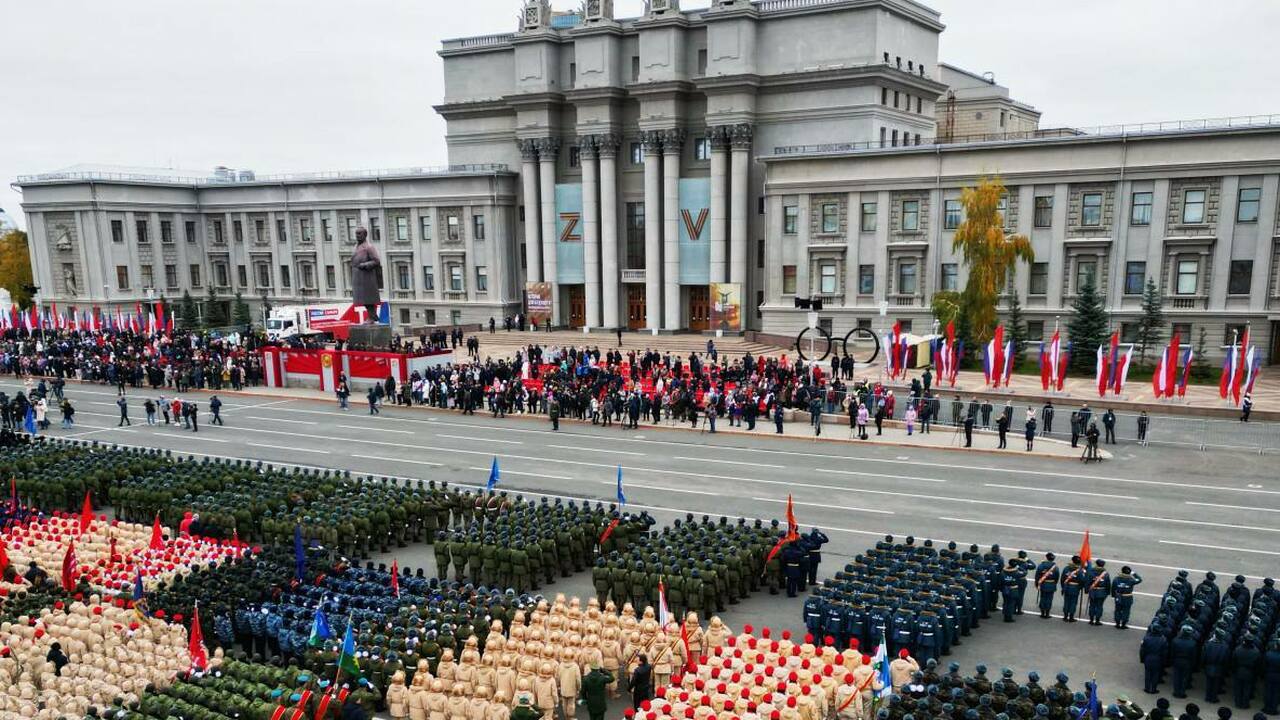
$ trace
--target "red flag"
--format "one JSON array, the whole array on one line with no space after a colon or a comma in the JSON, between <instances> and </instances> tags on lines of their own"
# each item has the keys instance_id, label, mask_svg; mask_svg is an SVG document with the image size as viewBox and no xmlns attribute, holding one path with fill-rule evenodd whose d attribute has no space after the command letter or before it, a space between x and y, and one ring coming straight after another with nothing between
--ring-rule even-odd
<instances>
[{"instance_id":1,"label":"red flag","mask_svg":"<svg viewBox=\"0 0 1280 720\"><path fill-rule=\"evenodd\" d=\"M696 661L692 656L686 622L680 624L681 634L681 639L685 652L684 654L686 658L684 672L694 672L696 669Z\"/></svg>"},{"instance_id":2,"label":"red flag","mask_svg":"<svg viewBox=\"0 0 1280 720\"><path fill-rule=\"evenodd\" d=\"M782 546L799 538L798 525L794 513L793 500L791 494L788 495L786 517L788 525L788 530L785 536L779 540L771 550L767 557L766 562L771 561L780 551Z\"/></svg>"},{"instance_id":3,"label":"red flag","mask_svg":"<svg viewBox=\"0 0 1280 720\"><path fill-rule=\"evenodd\" d=\"M191 668L203 671L208 667L208 654L203 642L202 633L198 611L198 604L194 609L190 632L188 649L191 662Z\"/></svg>"},{"instance_id":4,"label":"red flag","mask_svg":"<svg viewBox=\"0 0 1280 720\"><path fill-rule=\"evenodd\" d=\"M619 524L621 518L615 517L606 528L601 535L597 543L602 546Z\"/></svg>"},{"instance_id":5,"label":"red flag","mask_svg":"<svg viewBox=\"0 0 1280 720\"><path fill-rule=\"evenodd\" d=\"M166 327L165 316L165 311L163 302L157 302L155 313L157 320L157 325L160 330L162 330Z\"/></svg>"},{"instance_id":6,"label":"red flag","mask_svg":"<svg viewBox=\"0 0 1280 720\"><path fill-rule=\"evenodd\" d=\"M163 550L164 546L163 533L159 512L157 512L153 522L152 531L149 548L153 550Z\"/></svg>"},{"instance_id":7,"label":"red flag","mask_svg":"<svg viewBox=\"0 0 1280 720\"><path fill-rule=\"evenodd\" d=\"M391 588L395 596L398 598L400 597L400 589L398 577L399 572L397 560L393 559L391 570Z\"/></svg>"},{"instance_id":8,"label":"red flag","mask_svg":"<svg viewBox=\"0 0 1280 720\"><path fill-rule=\"evenodd\" d=\"M1166 381L1164 385L1165 390L1165 394L1168 398L1173 396L1178 377L1177 368L1180 356L1180 334L1175 330L1172 336L1169 346L1169 354L1165 369Z\"/></svg>"},{"instance_id":9,"label":"red flag","mask_svg":"<svg viewBox=\"0 0 1280 720\"><path fill-rule=\"evenodd\" d=\"M1088 529L1086 529L1083 542L1078 554L1081 559L1081 564L1086 567L1088 566L1092 558L1090 542L1090 534Z\"/></svg>"},{"instance_id":10,"label":"red flag","mask_svg":"<svg viewBox=\"0 0 1280 720\"><path fill-rule=\"evenodd\" d=\"M3 538L0 538L0 576L2 576L7 569L10 563L7 553L6 543Z\"/></svg>"},{"instance_id":11,"label":"red flag","mask_svg":"<svg viewBox=\"0 0 1280 720\"><path fill-rule=\"evenodd\" d=\"M1248 351L1250 339L1250 327L1246 325L1238 350L1232 350L1237 353L1233 370L1233 375L1231 383L1232 396L1235 404L1240 405L1242 387L1245 381L1245 376L1248 372L1245 360L1245 356Z\"/></svg>"},{"instance_id":12,"label":"red flag","mask_svg":"<svg viewBox=\"0 0 1280 720\"><path fill-rule=\"evenodd\" d=\"M64 590L70 592L74 590L75 586L75 571L77 562L74 547L74 540L72 540L65 553L62 564L62 583Z\"/></svg>"},{"instance_id":13,"label":"red flag","mask_svg":"<svg viewBox=\"0 0 1280 720\"><path fill-rule=\"evenodd\" d=\"M90 529L93 518L93 511L91 499L91 492L87 490L85 496L80 517L79 530L82 535Z\"/></svg>"}]
</instances>

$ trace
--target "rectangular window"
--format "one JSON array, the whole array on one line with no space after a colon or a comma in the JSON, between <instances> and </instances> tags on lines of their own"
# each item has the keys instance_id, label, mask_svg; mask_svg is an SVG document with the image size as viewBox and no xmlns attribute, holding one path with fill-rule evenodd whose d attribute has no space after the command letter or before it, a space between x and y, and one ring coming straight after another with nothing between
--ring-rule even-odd
<instances>
[{"instance_id":1,"label":"rectangular window","mask_svg":"<svg viewBox=\"0 0 1280 720\"><path fill-rule=\"evenodd\" d=\"M798 206L792 205L784 206L783 225L783 233L789 235L793 235L797 233L798 229Z\"/></svg>"},{"instance_id":2,"label":"rectangular window","mask_svg":"<svg viewBox=\"0 0 1280 720\"><path fill-rule=\"evenodd\" d=\"M782 294L796 294L797 277L795 265L784 265L782 268Z\"/></svg>"},{"instance_id":3,"label":"rectangular window","mask_svg":"<svg viewBox=\"0 0 1280 720\"><path fill-rule=\"evenodd\" d=\"M893 106L895 109L899 107L900 97L900 91L895 90L893 93Z\"/></svg>"},{"instance_id":4,"label":"rectangular window","mask_svg":"<svg viewBox=\"0 0 1280 720\"><path fill-rule=\"evenodd\" d=\"M915 261L901 261L898 266L898 282L897 293L905 295L914 295L917 290L917 267Z\"/></svg>"},{"instance_id":5,"label":"rectangular window","mask_svg":"<svg viewBox=\"0 0 1280 720\"><path fill-rule=\"evenodd\" d=\"M910 319L903 318L896 321L900 326L903 333L909 333L912 331L913 321Z\"/></svg>"},{"instance_id":6,"label":"rectangular window","mask_svg":"<svg viewBox=\"0 0 1280 720\"><path fill-rule=\"evenodd\" d=\"M894 128L891 132L891 147L897 147L898 143L898 130Z\"/></svg>"},{"instance_id":7,"label":"rectangular window","mask_svg":"<svg viewBox=\"0 0 1280 720\"><path fill-rule=\"evenodd\" d=\"M427 241L431 240L431 219L430 215L422 215L420 218L420 236L423 241Z\"/></svg>"},{"instance_id":8,"label":"rectangular window","mask_svg":"<svg viewBox=\"0 0 1280 720\"><path fill-rule=\"evenodd\" d=\"M1171 326L1171 334L1178 334L1183 343L1188 343L1191 337L1192 325L1189 323L1173 323Z\"/></svg>"},{"instance_id":9,"label":"rectangular window","mask_svg":"<svg viewBox=\"0 0 1280 720\"><path fill-rule=\"evenodd\" d=\"M165 264L165 271L166 289L175 289L179 286L177 266L174 264Z\"/></svg>"},{"instance_id":10,"label":"rectangular window","mask_svg":"<svg viewBox=\"0 0 1280 720\"><path fill-rule=\"evenodd\" d=\"M290 266L286 264L282 264L280 267L281 289L287 289L291 287L291 279Z\"/></svg>"},{"instance_id":11,"label":"rectangular window","mask_svg":"<svg viewBox=\"0 0 1280 720\"><path fill-rule=\"evenodd\" d=\"M258 288L270 288L272 285L271 269L269 264L265 262L259 262L255 264L255 269L257 284Z\"/></svg>"},{"instance_id":12,"label":"rectangular window","mask_svg":"<svg viewBox=\"0 0 1280 720\"><path fill-rule=\"evenodd\" d=\"M960 200L945 200L944 205L944 229L949 230L955 230L960 226L962 219L962 206Z\"/></svg>"},{"instance_id":13,"label":"rectangular window","mask_svg":"<svg viewBox=\"0 0 1280 720\"><path fill-rule=\"evenodd\" d=\"M321 219L321 234L324 242L333 242L333 230L330 221L326 216Z\"/></svg>"},{"instance_id":14,"label":"rectangular window","mask_svg":"<svg viewBox=\"0 0 1280 720\"><path fill-rule=\"evenodd\" d=\"M189 267L189 275L190 285L194 288L199 288L202 284L202 277L201 265L197 264L191 264ZM222 266L224 274L225 276L225 266Z\"/></svg>"},{"instance_id":15,"label":"rectangular window","mask_svg":"<svg viewBox=\"0 0 1280 720\"><path fill-rule=\"evenodd\" d=\"M825 262L819 265L820 277L820 293L825 294L833 294L837 292L837 265L833 262Z\"/></svg>"},{"instance_id":16,"label":"rectangular window","mask_svg":"<svg viewBox=\"0 0 1280 720\"><path fill-rule=\"evenodd\" d=\"M1242 223L1250 223L1257 222L1259 215L1261 192L1261 188L1241 188L1238 193L1237 216L1237 222Z\"/></svg>"},{"instance_id":17,"label":"rectangular window","mask_svg":"<svg viewBox=\"0 0 1280 720\"><path fill-rule=\"evenodd\" d=\"M1140 341L1139 334L1140 327L1139 323L1133 322L1123 322L1120 327L1120 343L1137 343Z\"/></svg>"},{"instance_id":18,"label":"rectangular window","mask_svg":"<svg viewBox=\"0 0 1280 720\"><path fill-rule=\"evenodd\" d=\"M225 242L224 238L222 221L218 220L214 220L212 223L213 228L214 240L215 244L222 244Z\"/></svg>"},{"instance_id":19,"label":"rectangular window","mask_svg":"<svg viewBox=\"0 0 1280 720\"><path fill-rule=\"evenodd\" d=\"M694 159L697 161L708 161L710 157L710 147L708 139L704 137L695 140L694 147Z\"/></svg>"},{"instance_id":20,"label":"rectangular window","mask_svg":"<svg viewBox=\"0 0 1280 720\"><path fill-rule=\"evenodd\" d=\"M326 265L325 268L326 288L330 290L334 290L337 288L336 277L336 269L334 265Z\"/></svg>"},{"instance_id":21,"label":"rectangular window","mask_svg":"<svg viewBox=\"0 0 1280 720\"><path fill-rule=\"evenodd\" d=\"M920 204L919 200L904 200L901 207L902 211L902 224L901 229L904 231L913 232L919 230L919 208Z\"/></svg>"},{"instance_id":22,"label":"rectangular window","mask_svg":"<svg viewBox=\"0 0 1280 720\"><path fill-rule=\"evenodd\" d=\"M1092 285L1096 290L1097 286L1097 278L1096 274L1097 264L1095 260L1091 259L1080 259L1076 261L1076 278L1075 291L1079 294L1086 285Z\"/></svg>"},{"instance_id":23,"label":"rectangular window","mask_svg":"<svg viewBox=\"0 0 1280 720\"><path fill-rule=\"evenodd\" d=\"M111 233L113 242L118 243L124 243L123 224L122 220L111 220Z\"/></svg>"},{"instance_id":24,"label":"rectangular window","mask_svg":"<svg viewBox=\"0 0 1280 720\"><path fill-rule=\"evenodd\" d=\"M161 242L164 244L172 244L174 241L172 230L172 222L169 220L160 220L161 238Z\"/></svg>"},{"instance_id":25,"label":"rectangular window","mask_svg":"<svg viewBox=\"0 0 1280 720\"><path fill-rule=\"evenodd\" d=\"M1027 333L1027 337L1029 341L1040 341L1044 339L1045 323L1043 320L1037 320L1033 321L1027 321L1026 325Z\"/></svg>"},{"instance_id":26,"label":"rectangular window","mask_svg":"<svg viewBox=\"0 0 1280 720\"><path fill-rule=\"evenodd\" d=\"M395 265L396 281L396 289L402 291L412 290L410 265L407 263L402 262Z\"/></svg>"},{"instance_id":27,"label":"rectangular window","mask_svg":"<svg viewBox=\"0 0 1280 720\"><path fill-rule=\"evenodd\" d=\"M477 292L487 292L487 282L488 278L487 271L487 266L476 266L475 270L476 274L476 288Z\"/></svg>"},{"instance_id":28,"label":"rectangular window","mask_svg":"<svg viewBox=\"0 0 1280 720\"><path fill-rule=\"evenodd\" d=\"M287 222L283 219L277 219L276 222L276 230L275 228L277 242L287 242Z\"/></svg>"},{"instance_id":29,"label":"rectangular window","mask_svg":"<svg viewBox=\"0 0 1280 720\"><path fill-rule=\"evenodd\" d=\"M697 74L700 76L705 76L707 71L708 59L708 51L705 49L699 49L697 53Z\"/></svg>"},{"instance_id":30,"label":"rectangular window","mask_svg":"<svg viewBox=\"0 0 1280 720\"><path fill-rule=\"evenodd\" d=\"M756 255L756 265L757 269L763 269L765 262L765 251L766 253L765 241L762 239L757 242L756 247L757 250Z\"/></svg>"},{"instance_id":31,"label":"rectangular window","mask_svg":"<svg viewBox=\"0 0 1280 720\"><path fill-rule=\"evenodd\" d=\"M451 292L462 292L464 288L463 281L463 267L459 264L452 264L448 266L450 281L449 279Z\"/></svg>"},{"instance_id":32,"label":"rectangular window","mask_svg":"<svg viewBox=\"0 0 1280 720\"><path fill-rule=\"evenodd\" d=\"M1008 199L1008 195L1001 195L997 203L997 214L1002 228L1009 228Z\"/></svg>"},{"instance_id":33,"label":"rectangular window","mask_svg":"<svg viewBox=\"0 0 1280 720\"><path fill-rule=\"evenodd\" d=\"M875 270L874 265L869 264L859 265L858 286L858 293L862 295L870 295L874 293L875 283Z\"/></svg>"},{"instance_id":34,"label":"rectangular window","mask_svg":"<svg viewBox=\"0 0 1280 720\"><path fill-rule=\"evenodd\" d=\"M226 263L216 263L213 265L215 282L216 286L221 287L226 287L229 285L228 274L228 269Z\"/></svg>"},{"instance_id":35,"label":"rectangular window","mask_svg":"<svg viewBox=\"0 0 1280 720\"><path fill-rule=\"evenodd\" d=\"M1200 224L1205 222L1205 204L1207 192L1204 190L1186 190L1184 193L1184 202L1182 220L1183 224Z\"/></svg>"},{"instance_id":36,"label":"rectangular window","mask_svg":"<svg viewBox=\"0 0 1280 720\"><path fill-rule=\"evenodd\" d=\"M887 106L887 95L888 91L887 88L881 88L881 105Z\"/></svg>"},{"instance_id":37,"label":"rectangular window","mask_svg":"<svg viewBox=\"0 0 1280 720\"><path fill-rule=\"evenodd\" d=\"M148 231L148 224L146 220L136 220L135 223L136 228L137 242L140 244L145 244L149 242Z\"/></svg>"},{"instance_id":38,"label":"rectangular window","mask_svg":"<svg viewBox=\"0 0 1280 720\"><path fill-rule=\"evenodd\" d=\"M154 288L154 273L152 265L144 265L140 267L141 273L142 289L149 289Z\"/></svg>"},{"instance_id":39,"label":"rectangular window","mask_svg":"<svg viewBox=\"0 0 1280 720\"><path fill-rule=\"evenodd\" d=\"M823 233L835 233L839 231L839 207L838 203L823 203L821 207L821 229Z\"/></svg>"},{"instance_id":40,"label":"rectangular window","mask_svg":"<svg viewBox=\"0 0 1280 720\"><path fill-rule=\"evenodd\" d=\"M116 267L117 279L117 286L119 290L129 290L129 277L128 266L121 265Z\"/></svg>"},{"instance_id":41,"label":"rectangular window","mask_svg":"<svg viewBox=\"0 0 1280 720\"><path fill-rule=\"evenodd\" d=\"M400 324L405 325L409 324L411 321L411 314L410 309L406 308L401 308L399 314Z\"/></svg>"},{"instance_id":42,"label":"rectangular window","mask_svg":"<svg viewBox=\"0 0 1280 720\"><path fill-rule=\"evenodd\" d=\"M196 235L196 225L194 221L184 221L184 233L186 242L193 243L196 241L195 233Z\"/></svg>"},{"instance_id":43,"label":"rectangular window","mask_svg":"<svg viewBox=\"0 0 1280 720\"><path fill-rule=\"evenodd\" d=\"M877 211L878 205L874 202L865 202L861 204L860 228L862 232L875 232L877 223Z\"/></svg>"},{"instance_id":44,"label":"rectangular window","mask_svg":"<svg viewBox=\"0 0 1280 720\"><path fill-rule=\"evenodd\" d=\"M265 228L265 221L260 219L254 221L254 238L256 243L264 243L268 241Z\"/></svg>"},{"instance_id":45,"label":"rectangular window","mask_svg":"<svg viewBox=\"0 0 1280 720\"><path fill-rule=\"evenodd\" d=\"M1082 197L1081 226L1089 227L1100 226L1102 223L1102 213L1103 193L1085 193Z\"/></svg>"},{"instance_id":46,"label":"rectangular window","mask_svg":"<svg viewBox=\"0 0 1280 720\"><path fill-rule=\"evenodd\" d=\"M641 65L639 56L631 56L631 82L639 82L640 74Z\"/></svg>"},{"instance_id":47,"label":"rectangular window","mask_svg":"<svg viewBox=\"0 0 1280 720\"><path fill-rule=\"evenodd\" d=\"M1152 213L1153 192L1134 192L1132 196L1131 225L1138 226L1143 226L1150 225Z\"/></svg>"},{"instance_id":48,"label":"rectangular window","mask_svg":"<svg viewBox=\"0 0 1280 720\"><path fill-rule=\"evenodd\" d=\"M580 147L574 146L569 148L568 159L568 168L576 168L580 167L580 161L581 157L580 152Z\"/></svg>"},{"instance_id":49,"label":"rectangular window","mask_svg":"<svg viewBox=\"0 0 1280 720\"><path fill-rule=\"evenodd\" d=\"M485 239L485 217L482 215L473 215L473 238L476 240L481 240Z\"/></svg>"},{"instance_id":50,"label":"rectangular window","mask_svg":"<svg viewBox=\"0 0 1280 720\"><path fill-rule=\"evenodd\" d=\"M642 165L644 161L643 148L643 144L639 142L631 142L629 148L630 163L635 166Z\"/></svg>"},{"instance_id":51,"label":"rectangular window","mask_svg":"<svg viewBox=\"0 0 1280 720\"><path fill-rule=\"evenodd\" d=\"M1048 228L1052 226L1053 196L1036 196L1034 199L1034 204L1033 223L1035 228Z\"/></svg>"},{"instance_id":52,"label":"rectangular window","mask_svg":"<svg viewBox=\"0 0 1280 720\"><path fill-rule=\"evenodd\" d=\"M310 220L306 218L300 218L299 223L300 233L303 243L309 243L313 241L313 235Z\"/></svg>"},{"instance_id":53,"label":"rectangular window","mask_svg":"<svg viewBox=\"0 0 1280 720\"><path fill-rule=\"evenodd\" d=\"M397 242L409 242L409 221L408 217L398 215L395 219L395 236Z\"/></svg>"},{"instance_id":54,"label":"rectangular window","mask_svg":"<svg viewBox=\"0 0 1280 720\"><path fill-rule=\"evenodd\" d=\"M944 291L949 291L953 292L958 291L958 263L944 263L941 265L940 282L940 289Z\"/></svg>"},{"instance_id":55,"label":"rectangular window","mask_svg":"<svg viewBox=\"0 0 1280 720\"><path fill-rule=\"evenodd\" d=\"M458 216L453 214L451 214L446 217L447 223L447 236L450 241L456 241L460 239L460 222Z\"/></svg>"},{"instance_id":56,"label":"rectangular window","mask_svg":"<svg viewBox=\"0 0 1280 720\"><path fill-rule=\"evenodd\" d=\"M1228 295L1248 295L1251 290L1251 284L1253 265L1253 260L1231 260L1228 287Z\"/></svg>"},{"instance_id":57,"label":"rectangular window","mask_svg":"<svg viewBox=\"0 0 1280 720\"><path fill-rule=\"evenodd\" d=\"M244 265L237 265L237 278L239 287L247 288L249 284L248 282L247 267ZM227 286L224 276L219 284L219 285L223 287ZM225 270L225 266L223 266L223 270Z\"/></svg>"},{"instance_id":58,"label":"rectangular window","mask_svg":"<svg viewBox=\"0 0 1280 720\"><path fill-rule=\"evenodd\" d=\"M1145 269L1146 263L1142 261L1131 261L1126 263L1126 269L1124 291L1125 295L1140 295L1144 292L1145 278Z\"/></svg>"},{"instance_id":59,"label":"rectangular window","mask_svg":"<svg viewBox=\"0 0 1280 720\"><path fill-rule=\"evenodd\" d=\"M1224 326L1223 346L1230 346L1235 345L1243 341L1243 336L1247 329L1247 325L1243 324L1228 324Z\"/></svg>"},{"instance_id":60,"label":"rectangular window","mask_svg":"<svg viewBox=\"0 0 1280 720\"><path fill-rule=\"evenodd\" d=\"M233 223L233 235L235 242L240 243L244 240L242 221L236 219Z\"/></svg>"},{"instance_id":61,"label":"rectangular window","mask_svg":"<svg viewBox=\"0 0 1280 720\"><path fill-rule=\"evenodd\" d=\"M1182 259L1178 261L1176 271L1176 295L1194 295L1198 293L1199 287L1198 279L1199 259Z\"/></svg>"},{"instance_id":62,"label":"rectangular window","mask_svg":"<svg viewBox=\"0 0 1280 720\"><path fill-rule=\"evenodd\" d=\"M626 269L645 269L645 207L643 202L627 202L625 211L626 217Z\"/></svg>"},{"instance_id":63,"label":"rectangular window","mask_svg":"<svg viewBox=\"0 0 1280 720\"><path fill-rule=\"evenodd\" d=\"M1043 296L1047 294L1048 280L1048 262L1033 262L1030 268L1028 294L1035 296Z\"/></svg>"},{"instance_id":64,"label":"rectangular window","mask_svg":"<svg viewBox=\"0 0 1280 720\"><path fill-rule=\"evenodd\" d=\"M381 241L381 226L380 219L376 216L371 215L369 219L369 234L371 241L376 243Z\"/></svg>"},{"instance_id":65,"label":"rectangular window","mask_svg":"<svg viewBox=\"0 0 1280 720\"><path fill-rule=\"evenodd\" d=\"M434 325L436 321L435 309L424 309L424 321L426 325Z\"/></svg>"},{"instance_id":66,"label":"rectangular window","mask_svg":"<svg viewBox=\"0 0 1280 720\"><path fill-rule=\"evenodd\" d=\"M311 290L315 289L315 278L314 265L308 262L299 264L300 288Z\"/></svg>"},{"instance_id":67,"label":"rectangular window","mask_svg":"<svg viewBox=\"0 0 1280 720\"><path fill-rule=\"evenodd\" d=\"M431 291L435 291L434 273L433 266L428 265L423 267L424 290Z\"/></svg>"},{"instance_id":68,"label":"rectangular window","mask_svg":"<svg viewBox=\"0 0 1280 720\"><path fill-rule=\"evenodd\" d=\"M345 217L346 240L353 244L356 240L356 232L358 228L357 218L353 217Z\"/></svg>"}]
</instances>

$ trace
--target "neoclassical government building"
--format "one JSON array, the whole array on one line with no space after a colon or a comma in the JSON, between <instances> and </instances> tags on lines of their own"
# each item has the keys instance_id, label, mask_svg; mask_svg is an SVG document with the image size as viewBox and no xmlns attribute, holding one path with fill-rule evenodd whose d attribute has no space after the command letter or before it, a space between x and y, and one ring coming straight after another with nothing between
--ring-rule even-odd
<instances>
[{"instance_id":1,"label":"neoclassical government building","mask_svg":"<svg viewBox=\"0 0 1280 720\"><path fill-rule=\"evenodd\" d=\"M531 283L547 293L560 326L668 332L710 329L713 284L728 283L740 294L745 329L789 335L805 323L795 300L823 299L822 323L837 333L900 319L926 330L930 293L963 285L963 270L949 251L960 189L984 174L1000 173L1009 185L1005 223L1033 237L1038 259L1013 282L1035 324L1053 325L1087 272L1104 286L1118 325L1129 322L1138 274L1159 281L1181 323L1213 325L1215 335L1244 322L1266 337L1276 301L1276 118L1253 118L1241 128L1206 123L1134 129L1041 128L1039 110L1014 98L990 73L978 74L939 61L940 13L911 0L716 0L685 10L678 0L649 0L643 17L616 18L611 0L588 0L576 11L556 11L548 0L524 0L514 31L445 41L438 52L446 92L433 107L447 122L448 167L265 176L226 168L197 176L86 166L19 178L42 298L64 305L126 305L191 293L277 304L347 297L346 264L355 228L365 225L384 256L384 283L398 328L478 322L522 312Z\"/></svg>"}]
</instances>

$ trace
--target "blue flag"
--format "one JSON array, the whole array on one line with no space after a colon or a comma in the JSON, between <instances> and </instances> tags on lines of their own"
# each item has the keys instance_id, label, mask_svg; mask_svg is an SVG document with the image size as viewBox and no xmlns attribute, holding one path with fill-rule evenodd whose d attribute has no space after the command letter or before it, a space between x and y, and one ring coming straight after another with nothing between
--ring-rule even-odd
<instances>
[{"instance_id":1,"label":"blue flag","mask_svg":"<svg viewBox=\"0 0 1280 720\"><path fill-rule=\"evenodd\" d=\"M346 628L338 660L338 668L339 672L345 671L354 678L360 678L360 670L358 661L355 656L356 648L350 618L349 618Z\"/></svg>"},{"instance_id":2,"label":"blue flag","mask_svg":"<svg viewBox=\"0 0 1280 720\"><path fill-rule=\"evenodd\" d=\"M497 459L494 456L488 480L486 484L486 491L490 492L494 491L500 480L500 471Z\"/></svg>"},{"instance_id":3,"label":"blue flag","mask_svg":"<svg viewBox=\"0 0 1280 720\"><path fill-rule=\"evenodd\" d=\"M24 428L27 433L31 434L35 434L37 429L36 427L34 410L31 406L27 406L24 422Z\"/></svg>"},{"instance_id":4,"label":"blue flag","mask_svg":"<svg viewBox=\"0 0 1280 720\"><path fill-rule=\"evenodd\" d=\"M305 572L305 550L300 523L295 525L294 541L296 578L301 582L304 578Z\"/></svg>"},{"instance_id":5,"label":"blue flag","mask_svg":"<svg viewBox=\"0 0 1280 720\"><path fill-rule=\"evenodd\" d=\"M622 480L622 473L621 466L619 464L617 470L616 498L620 507L626 505L626 498L624 494Z\"/></svg>"},{"instance_id":6,"label":"blue flag","mask_svg":"<svg viewBox=\"0 0 1280 720\"><path fill-rule=\"evenodd\" d=\"M312 646L318 645L322 642L334 638L323 610L318 608L315 613L308 641L308 644Z\"/></svg>"}]
</instances>

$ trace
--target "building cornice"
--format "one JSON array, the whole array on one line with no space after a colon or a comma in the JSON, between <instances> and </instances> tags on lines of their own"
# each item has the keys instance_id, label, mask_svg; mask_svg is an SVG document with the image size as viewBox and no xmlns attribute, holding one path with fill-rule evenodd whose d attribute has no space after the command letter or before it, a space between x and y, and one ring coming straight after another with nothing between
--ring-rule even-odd
<instances>
[{"instance_id":1,"label":"building cornice","mask_svg":"<svg viewBox=\"0 0 1280 720\"><path fill-rule=\"evenodd\" d=\"M574 88L563 93L565 99L572 102L607 101L615 101L624 99L630 94L627 88L616 86L600 86L592 87Z\"/></svg>"},{"instance_id":2,"label":"building cornice","mask_svg":"<svg viewBox=\"0 0 1280 720\"><path fill-rule=\"evenodd\" d=\"M687 94L694 90L694 83L684 80L671 80L645 83L635 83L627 86L628 95L640 98L655 98L672 97Z\"/></svg>"},{"instance_id":3,"label":"building cornice","mask_svg":"<svg viewBox=\"0 0 1280 720\"><path fill-rule=\"evenodd\" d=\"M506 99L490 99L470 101L446 102L433 106L433 110L447 120L454 119L464 119L510 113L511 108Z\"/></svg>"},{"instance_id":4,"label":"building cornice","mask_svg":"<svg viewBox=\"0 0 1280 720\"><path fill-rule=\"evenodd\" d=\"M540 91L541 92L513 94L505 96L502 101L512 108L528 109L532 108L536 109L549 107L559 104L563 104L565 96L562 92Z\"/></svg>"}]
</instances>

